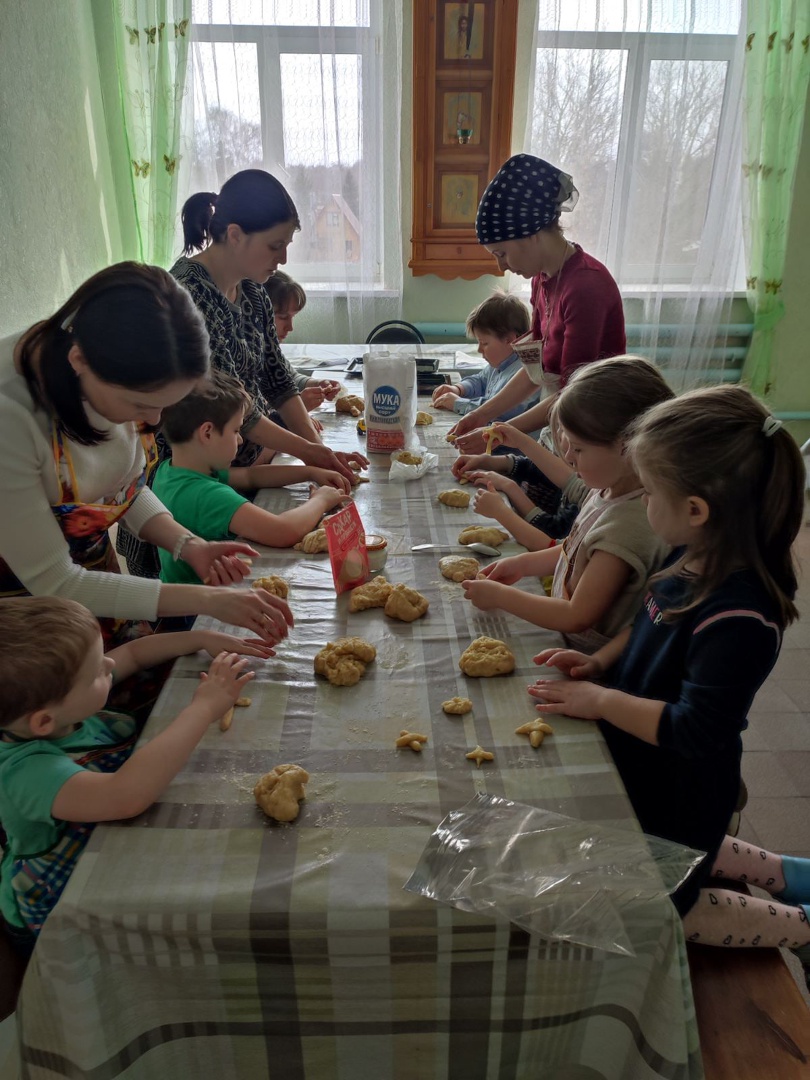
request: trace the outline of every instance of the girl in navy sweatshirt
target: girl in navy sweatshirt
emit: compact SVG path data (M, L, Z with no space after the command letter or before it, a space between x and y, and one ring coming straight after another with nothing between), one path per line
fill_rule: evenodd
M718 946L790 946L810 961L810 861L779 856L725 835L740 789L742 738L752 700L777 661L784 628L795 619L796 572L790 549L803 520L804 470L798 447L779 422L745 388L726 386L697 390L656 406L640 418L628 447L645 490L648 519L654 531L676 549L665 568L651 579L644 606L633 624L592 656L553 648L537 655L535 662L560 669L566 680L540 679L528 689L542 711L598 721L644 831L707 852L706 857L673 896L689 940ZM714 887L718 878L747 881L770 891L773 901Z

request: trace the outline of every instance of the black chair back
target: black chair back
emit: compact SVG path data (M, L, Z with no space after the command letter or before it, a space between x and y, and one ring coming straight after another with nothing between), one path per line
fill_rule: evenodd
M398 320L388 320L375 326L367 337L366 344L425 344L425 339L421 332L412 324L406 321Z

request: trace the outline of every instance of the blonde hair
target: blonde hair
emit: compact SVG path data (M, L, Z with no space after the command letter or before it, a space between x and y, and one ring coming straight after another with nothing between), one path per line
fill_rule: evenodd
M709 517L701 532L703 570L687 603L668 614L674 618L697 606L726 579L731 570L744 566L753 569L779 608L783 627L798 617L794 599L798 583L791 549L803 518L805 471L798 446L784 428L765 435L765 427L771 413L744 387L727 385L690 391L672 402L659 405L640 418L629 447L638 468L678 498L699 497L709 505ZM652 581L683 571L685 556L665 571L653 577Z
M61 701L70 693L91 646L100 634L99 623L87 609L75 601L56 597L17 597L0 600L0 686L4 687L0 700L0 729L24 716Z
M585 365L577 369L553 406L551 425L559 424L568 432L586 442L604 446L611 445L623 436L639 416L655 405L672 399L674 395L657 366L649 360L634 355L621 355Z
M503 339L512 334L519 337L528 332L530 325L529 311L524 303L517 296L497 290L473 310L467 318L466 333L470 338L479 333L489 333Z

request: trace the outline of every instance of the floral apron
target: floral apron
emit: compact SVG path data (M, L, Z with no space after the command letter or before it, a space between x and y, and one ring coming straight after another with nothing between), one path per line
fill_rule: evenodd
M80 501L74 467L69 448L58 425L52 425L52 444L55 470L59 487L58 499L51 507L68 545L72 561L87 570L97 570L112 573L121 572L109 536L109 529L129 510L158 460L154 435L141 432L140 437L145 457L145 466L143 472L112 496L99 503L84 503ZM100 618L99 622L106 650L134 637L143 636L146 627L120 619ZM0 559L0 598L29 595L27 591L4 561Z
M65 823L59 839L50 850L15 858L10 868L10 879L19 913L29 933L38 935L45 920L61 895L94 828L92 823ZM137 736L137 722L131 717L105 711L97 715L105 721L110 731L111 744L101 746L96 743L84 750L69 751L69 756L78 764L91 771L108 773L117 771L132 753Z
M85 503L80 500L77 481L69 446L55 422L52 428L52 444L55 470L59 486L58 500L51 507L68 545L72 561L87 570L120 573L120 567L109 537L109 530L130 508L157 463L158 455L154 434L140 431L140 440L146 457L143 471L115 494L98 503ZM141 722L145 721L171 668L171 661L157 668L137 673L114 687L109 698L110 707L134 713ZM132 640L155 632L148 622L103 617L98 619L106 651ZM0 557L0 598L30 595L26 589Z

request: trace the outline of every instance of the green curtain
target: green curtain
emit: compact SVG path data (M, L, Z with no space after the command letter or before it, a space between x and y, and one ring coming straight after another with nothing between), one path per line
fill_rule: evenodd
M179 153L183 99L187 93L186 76L191 25L191 0L110 0L112 5L121 121L124 133L139 246L138 256L142 261L167 267L173 262L175 251Z
M745 65L743 179L743 209L748 301L754 314L754 332L743 375L753 391L764 396L771 390L770 370L774 328L783 315L782 282L788 236L789 218L810 77L810 0L747 0Z

